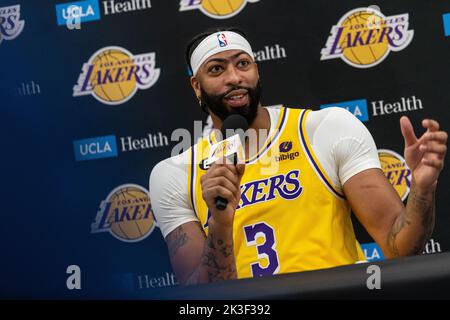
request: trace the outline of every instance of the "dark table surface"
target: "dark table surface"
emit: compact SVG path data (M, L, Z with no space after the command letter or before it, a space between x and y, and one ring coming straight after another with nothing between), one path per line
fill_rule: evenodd
M267 277L227 281L204 285L168 288L157 290L142 291L133 298L154 299L221 300L260 299L390 299L394 298L405 299L450 299L450 253L442 253L438 254L406 257L394 259L313 271L293 273ZM381 281L381 289L368 289L367 285L368 279L371 275L367 270L370 265L376 265L380 267Z

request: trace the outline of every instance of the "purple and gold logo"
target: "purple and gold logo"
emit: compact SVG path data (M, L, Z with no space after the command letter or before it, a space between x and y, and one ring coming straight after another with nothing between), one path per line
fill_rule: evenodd
M279 151L282 153L284 153L289 152L292 148L292 141L286 141L281 143L280 143L279 147Z
M331 34L328 38L325 46L321 51L321 60L341 58L345 62L353 67L362 68L367 68L375 66L382 62L389 54L392 51L398 52L406 48L413 39L414 31L409 29L409 14L401 14L390 16L384 16L380 11L370 8L358 8L348 12L340 19L338 23L331 28Z
M97 213L95 221L91 226L91 233L109 232L113 236L119 240L126 242L137 242L143 240L152 233L156 224L147 190L139 185L133 184L125 184L119 186L110 192L106 199L100 202L100 209Z
M408 167L405 160L402 156L395 152L391 150L383 149L379 149L378 154L381 166L384 173L387 178L399 195L402 200L405 200L408 195L410 190L411 180L411 171Z
M78 82L73 89L73 96L76 97L86 95L91 95L99 101L105 104L112 105L116 105L124 103L133 97L138 89L143 90L148 89L154 85L158 79L160 74L160 69L156 68L155 56L155 52L134 55L124 48L113 46L100 49L92 55L88 62L83 65L81 74L79 75Z
M297 151L289 152L293 149L293 145L292 141L285 141L280 143L279 148L279 154L275 155L275 161L280 162L280 161L289 160L293 160L299 157L300 153Z
M23 30L25 24L24 20L20 20L20 5L15 5L11 6L5 7L0 7L0 45L3 40L12 40L19 36Z

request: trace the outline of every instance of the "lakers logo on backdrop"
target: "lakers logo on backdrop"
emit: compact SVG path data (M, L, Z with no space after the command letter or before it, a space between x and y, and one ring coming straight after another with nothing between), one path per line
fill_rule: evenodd
M138 89L143 90L148 89L154 85L158 79L160 74L160 69L156 68L155 53L147 53L134 55L124 48L111 46L100 49L92 55L88 62L83 65L82 71L78 79L78 83L73 87L73 96L76 97L86 95L92 95L99 101L105 104L112 105L117 105L125 102L132 98L136 93Z
M378 154L382 169L384 173L399 195L403 201L408 195L410 190L411 178L411 171L408 167L403 157L397 153L393 151L385 149L379 149Z
M91 233L108 232L119 240L127 242L137 242L142 240L151 234L155 226L155 222L148 193L146 189L138 185L132 184L124 184L114 189L100 204L100 209L97 213L95 221L91 226Z
M379 11L368 8L358 8L346 13L331 30L331 34L321 52L321 60L340 58L353 67L362 68L367 68L372 67L382 62L388 55L392 51L400 51L407 47L413 38L414 31L409 29L409 14L401 14L393 16L385 16Z
M255 3L261 0L180 0L180 7L179 11L185 11L189 10L198 9L206 15L212 18L219 19L224 19L232 17L238 14L243 10L247 3Z
M13 6L0 7L0 44L4 40L12 40L19 36L23 30L25 22L24 20L20 20L20 5L11 5Z

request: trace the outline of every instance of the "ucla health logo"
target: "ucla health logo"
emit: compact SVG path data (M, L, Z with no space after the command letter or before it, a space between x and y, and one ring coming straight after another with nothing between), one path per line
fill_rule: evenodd
M374 242L372 243L361 244L361 249L363 250L366 260L370 262L373 261L377 261L384 260L385 258L383 253L381 249L377 244L377 243Z
M154 219L150 201L147 190L141 186L134 184L124 184L117 187L109 193L105 200L101 201L100 208L96 216L95 221L91 226L91 233L109 232L113 236L119 240L126 242L137 242L143 240L152 233L156 224Z
M388 55L392 51L398 52L406 48L413 39L414 31L409 29L409 14L402 14L391 16L385 16L377 10L369 8L358 8L348 12L340 19L338 23L331 28L331 34L328 38L326 45L321 51L321 60L341 58L345 62L353 67L362 68L367 68L372 67L382 62Z
M99 7L98 0L89 0L85 1L82 1L59 4L56 5L56 9L57 23L59 26L86 22L93 21L101 19Z
M378 154L380 162L383 172L398 194L403 201L406 199L410 191L411 179L411 171L407 165L405 160L402 156L395 152L391 150L383 149L379 149Z
M450 36L450 13L447 13L443 15L444 31L444 33L446 37Z
M160 76L160 69L156 68L155 56L155 52L135 55L123 48L115 46L110 46L101 49L94 53L87 62L83 65L81 74L79 75L78 82L73 88L73 96L76 97L87 95L91 95L96 99L101 102L108 105L118 105L124 103L132 98L136 93L138 89L143 90L148 89L154 85Z
M19 36L23 30L25 24L24 20L20 20L20 5L12 5L14 6L0 7L0 45L3 40L12 40Z
M117 157L118 154L115 135L108 135L110 136L105 136L86 139L81 140L77 140L73 142L75 158L76 161L92 160L96 159L103 158Z
M216 19L226 19L234 16L238 14L243 10L247 3L255 3L261 0L180 0L180 7L179 11L185 11L197 9L209 17Z
M343 108L350 112L361 121L363 122L368 121L368 115L367 100L365 99L359 99L361 100L356 100L334 103L321 105L320 108L321 109L332 107L338 107Z

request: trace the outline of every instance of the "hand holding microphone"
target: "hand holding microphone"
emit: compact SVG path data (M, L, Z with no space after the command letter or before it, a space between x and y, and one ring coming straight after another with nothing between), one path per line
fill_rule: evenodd
M234 212L240 201L240 182L246 166L242 163L238 164L238 159L242 159L244 147L244 133L248 128L248 124L245 118L239 115L231 115L225 119L222 125L222 137L227 138L217 143L211 147L211 154L208 162L213 163L201 179L202 195L212 214L218 222L225 224L230 224L233 220ZM230 136L230 132L239 133Z

